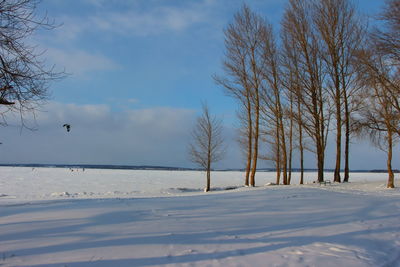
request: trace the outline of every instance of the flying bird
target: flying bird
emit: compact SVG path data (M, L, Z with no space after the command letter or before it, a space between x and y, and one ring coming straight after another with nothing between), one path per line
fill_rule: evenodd
M70 132L71 127L70 124L64 124L63 127L65 127L68 133L69 132Z

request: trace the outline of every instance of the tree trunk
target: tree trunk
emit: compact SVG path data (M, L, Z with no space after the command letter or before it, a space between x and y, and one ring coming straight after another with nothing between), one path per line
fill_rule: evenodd
M252 158L252 142L250 138L249 137L248 144L249 148L248 146L247 159L246 169L245 178L245 186L249 186L249 182L251 166Z
M257 169L258 152L259 132L260 111L260 110L258 89L255 93L256 94L256 98L255 109L255 119L254 136L253 155L252 163L252 167L250 179L250 184L253 188L255 185L255 177Z
M350 114L349 110L348 101L347 92L344 92L344 96L345 114L345 163L344 174L344 178L343 182L349 182L349 158L350 138Z
M210 137L208 139L208 147L207 164L207 171L206 169L207 174L207 178L206 187L204 191L207 192L211 191L210 190L211 171L211 134Z
M297 96L298 100L297 105L298 121L299 139L299 143L300 161L300 184L304 184L304 157L303 138L302 120L301 109L301 99L299 95Z
M340 173L341 169L341 144L342 132L341 130L342 126L341 113L340 92L340 88L337 88L336 93L335 102L336 100L336 125L337 129L336 140L336 162L334 174L334 182L336 182L340 183L341 181Z
M207 169L206 174L206 187L204 191L207 192L211 191L210 190L210 186L211 174L211 170L209 169Z
M318 97L319 117L318 123L319 127L319 132L318 134L320 139L319 140L320 145L317 147L317 151L319 147L318 155L319 174L320 183L324 181L324 160L326 144L325 127L324 121L325 117L324 112L324 104L322 92L322 88L318 86Z
M300 147L300 184L304 184L304 152L302 143L299 144L301 144Z
M394 183L394 174L392 168L392 163L391 165L392 159L393 142L392 138L393 138L391 129L388 129L388 146L387 161L388 175L388 179L387 188L395 188Z
M281 168L281 164L280 166L281 161L280 150L281 145L280 144L280 140L279 129L278 122L276 122L276 158L276 184L278 185L280 184Z
M293 145L293 119L292 117L290 122L289 139L289 150L288 167L288 185L292 184L291 183L292 173L292 163Z
M284 134L283 124L281 123L280 127L281 131L281 135L282 153L282 157L283 171L282 169L283 175L283 184L286 185L288 184L287 171L287 153L286 142Z
M324 180L324 151L323 146L324 148L323 139L323 135L322 137L321 132L320 123L323 123L318 120L316 122L315 137L314 135L316 146L317 160L318 178L318 182L323 182Z
M290 115L289 142L289 150L288 169L289 167L288 174L288 182L289 186L291 184L292 170L292 163L293 145L293 96L291 92L290 95Z
M288 184L288 180L287 165L288 161L287 156L287 150L286 143L285 130L284 130L282 109L280 103L280 99L279 94L277 99L278 103L278 112L279 126L280 136L281 134L282 157L283 171L282 169L283 175L283 184L286 185Z
M247 148L248 149L247 154L246 174L245 179L245 186L249 186L250 175L252 159L252 138L253 140L252 131L252 121L251 106L250 100L248 95L247 98L247 103L248 105L247 109L248 129L247 128L248 133Z
M319 140L319 142L317 142L317 159L318 177L318 182L323 182L324 180L324 157L323 152L322 145Z

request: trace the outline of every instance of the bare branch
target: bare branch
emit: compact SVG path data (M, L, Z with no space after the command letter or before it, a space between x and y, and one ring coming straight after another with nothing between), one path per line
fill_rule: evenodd
M0 1L0 101L0 105L4 105L7 108L2 110L2 115L9 111L14 112L19 112L22 124L24 127L24 115L28 113L32 113L49 98L48 86L51 81L62 78L65 74L55 72L53 67L48 68L43 60L41 59L42 53L37 51L35 47L28 45L27 39L38 29L52 29L56 26L45 16L41 18L36 16L36 11L39 0L14 0L12 1Z

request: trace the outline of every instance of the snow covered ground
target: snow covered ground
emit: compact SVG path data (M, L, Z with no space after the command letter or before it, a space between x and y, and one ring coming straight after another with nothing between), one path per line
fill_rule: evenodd
M202 172L104 170L82 169L22 168L0 167L0 266L156 266L160 265L177 266L249 266L400 266L400 189L385 189L386 174L353 173L349 184L316 185L311 183L316 177L316 173L306 173L306 186L263 186L269 182L275 182L274 174L259 172L257 178L258 188L239 187L243 183L243 174L239 172L214 172L211 184L219 190L203 194L204 178ZM294 183L298 183L298 173L293 176ZM223 190L236 185L239 189ZM333 175L327 173L327 180Z

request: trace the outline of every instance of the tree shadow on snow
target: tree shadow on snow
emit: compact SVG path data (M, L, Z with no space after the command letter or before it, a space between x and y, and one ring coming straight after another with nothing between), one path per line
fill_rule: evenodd
M238 193L226 196L196 196L196 201L191 198L175 198L160 200L151 199L114 201L114 204L120 210L101 213L83 220L46 220L42 229L27 230L9 234L1 231L2 224L0 222L0 241L17 241L26 238L47 238L80 237L81 241L6 251L17 256L29 256L52 253L58 253L85 249L104 248L116 246L167 245L181 245L189 247L197 245L237 245L242 248L205 253L192 252L187 254L124 259L74 262L60 262L56 264L41 264L36 266L96 266L100 264L104 266L144 266L168 264L194 263L207 260L217 260L244 255L270 252L289 247L300 247L318 243L329 243L344 246L352 246L370 251L372 241L375 248L386 248L391 245L384 241L367 237L400 231L400 225L369 227L382 220L396 220L400 215L395 207L388 207L388 201L373 197L368 204L352 207L363 201L363 196L359 197L354 205L354 196L347 198L345 194L334 193L339 200L335 203L329 203L333 198L321 199L319 190L309 189L303 194L290 194L286 195L270 193L267 203L254 203L255 199L259 199L268 190L245 194ZM160 228L148 233L140 232L122 233L116 237L107 232L91 232L85 230L93 227L110 226L123 230L125 225L132 225L136 223L151 223L161 219L167 224L192 222L202 218L211 225L218 225L214 228L203 227L195 231L167 232ZM339 234L321 235L310 234L315 230L319 233L323 232L322 228L335 226L344 227L352 223L358 224L360 229L349 231L344 230ZM228 207L235 213L230 215L228 226L214 221L222 218L223 210ZM97 208L103 203L94 201L83 207L77 204L76 208ZM205 205L213 206L203 214L196 214L195 209ZM304 207L302 200L320 201L309 207ZM55 207L49 207L50 211L43 208L36 212L51 212ZM242 195L241 202L232 200Z

